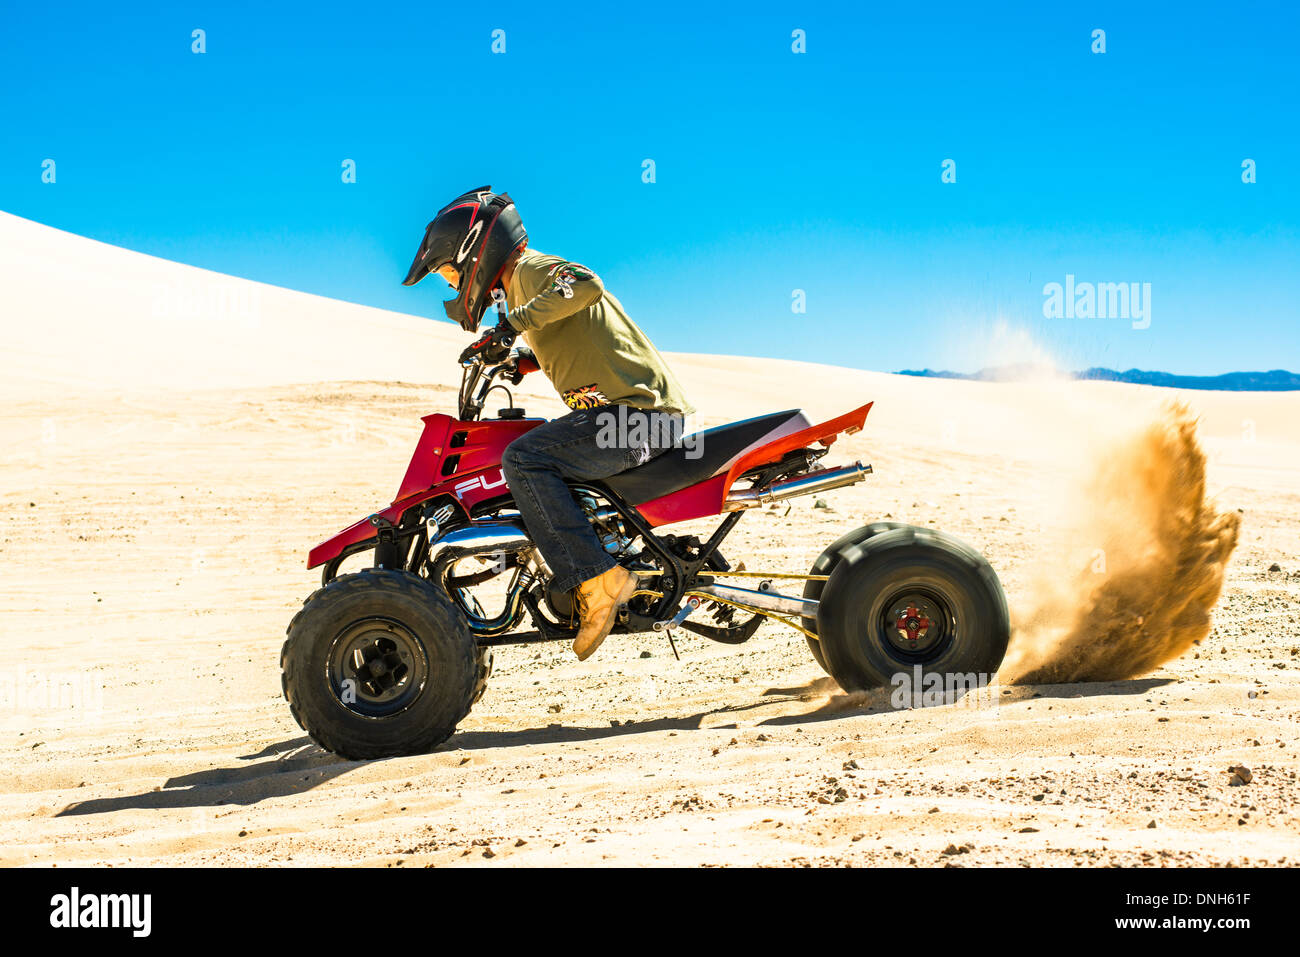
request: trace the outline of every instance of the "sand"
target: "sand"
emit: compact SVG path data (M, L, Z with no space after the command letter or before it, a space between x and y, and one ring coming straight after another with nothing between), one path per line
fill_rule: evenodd
M731 648L678 632L679 662L660 636L613 637L585 664L561 644L500 649L487 694L453 737L432 755L372 762L346 762L316 748L294 723L280 694L278 656L288 618L320 582L303 560L310 546L391 499L425 415L454 404L455 354L468 337L452 326L268 287L139 255L0 214L0 316L5 332L0 607L6 663L0 670L0 744L7 773L0 801L0 864L441 865L1204 864L1294 864L1300 851L1300 819L1294 806L1300 732L1300 394L1178 392L1108 383L983 383L924 380L789 361L670 355L704 425L798 405L823 418L874 399L866 430L837 444L826 462L870 461L876 473L855 487L745 516L724 551L749 567L801 573L843 531L884 518L944 529L976 545L996 567L1017 617L1044 604L1043 580L1095 561L1073 490L1092 462L1175 399L1188 403L1205 456L1207 507L1241 523L1205 639L1135 679L1003 686L976 706L894 710L882 696L844 696L818 668L798 633L766 623L748 644ZM546 415L562 407L537 376L519 402ZM1251 783L1232 786L1228 766L1251 767Z

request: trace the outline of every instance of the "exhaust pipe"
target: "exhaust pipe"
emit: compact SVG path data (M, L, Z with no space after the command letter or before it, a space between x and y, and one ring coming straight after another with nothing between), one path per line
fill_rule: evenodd
M478 553L513 551L532 545L531 541L521 518L510 515L499 519L474 521L465 526L432 536L430 543L431 552L435 553L447 549L453 550L461 557Z
M496 637L511 631L520 616L524 590L533 579L522 566L520 556L534 547L521 518L516 516L508 516L495 520L480 520L442 534L433 533L429 558L431 580L445 588L467 618L475 638ZM509 584L504 609L494 618L488 619L476 600L467 592L468 588L501 574L512 566L515 570ZM490 566L479 572L453 580L450 574L457 561L472 557L487 560Z
M488 557L503 561L510 555L532 548L533 544L520 518L510 516L502 519L472 522L466 526L451 530L434 538L429 545L429 562L432 567L435 581L440 581L453 565L462 559L472 557Z
M818 493L850 485L864 480L872 471L872 466L856 462L851 465L833 469L825 469L780 482L764 490L732 490L727 496L721 509L725 512L751 508L808 494Z

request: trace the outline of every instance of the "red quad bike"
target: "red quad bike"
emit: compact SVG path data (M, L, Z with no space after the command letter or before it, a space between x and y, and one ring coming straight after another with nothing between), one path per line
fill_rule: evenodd
M805 575L735 570L719 547L747 509L861 482L872 469L859 463L829 469L818 464L838 435L861 431L871 403L815 426L797 409L760 416L699 432L646 464L598 482L573 482L570 487L607 551L642 580L612 632L667 634L679 627L724 644L745 643L768 617L802 632L817 663L848 691L884 686L901 673L909 677L993 675L1003 659L1009 638L1008 610L1001 586L989 563L969 545L938 531L883 522L858 528L829 545ZM552 575L517 512L501 468L502 453L512 440L543 422L511 406L491 420L480 417L490 392L515 383L539 367L530 352L520 348L496 365L464 356L458 415L430 414L393 504L310 550L308 568L323 566L322 584L290 623L281 658L283 690L298 723L321 747L350 759L366 759L427 752L450 737L485 691L496 645L572 640L577 630L571 594L551 587ZM713 515L725 516L708 539L659 532L666 525ZM339 576L345 558L369 551L371 568ZM479 599L492 590L502 610L490 616ZM802 581L802 596L777 588Z

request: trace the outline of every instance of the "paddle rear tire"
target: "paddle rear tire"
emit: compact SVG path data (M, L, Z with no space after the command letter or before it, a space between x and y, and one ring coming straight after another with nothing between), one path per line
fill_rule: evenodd
M896 684L901 674L911 683L918 677L930 688L933 674L945 686L992 681L1006 653L1010 635L1009 615L1004 594L993 568L975 549L953 536L927 529L906 526L882 531L843 549L822 591L817 614L819 641L828 673L848 692Z
M823 551L813 564L809 574L830 576L839 563L843 552L877 534L905 526L901 523L891 522L877 522L853 530L835 541ZM819 638L804 634L805 639L814 658L824 671L829 673ZM803 598L819 601L826 585L825 581L811 580L805 583ZM817 636L818 626L816 617L804 616L802 620L803 626Z

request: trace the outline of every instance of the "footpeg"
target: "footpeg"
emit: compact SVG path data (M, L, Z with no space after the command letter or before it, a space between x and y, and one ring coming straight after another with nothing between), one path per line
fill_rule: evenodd
M657 632L666 630L670 632L679 625L689 616L701 606L701 599L692 595L673 618L653 622L653 630Z
M702 600L695 596L691 596L673 618L657 621L652 626L654 631L665 633L675 657L680 662L680 657L673 638L673 629L680 625L689 616L701 606Z

